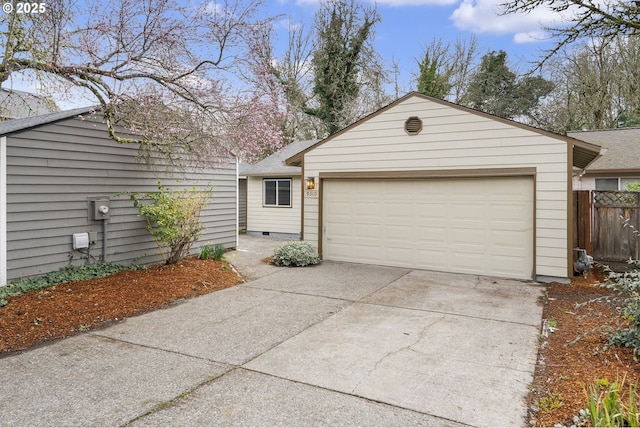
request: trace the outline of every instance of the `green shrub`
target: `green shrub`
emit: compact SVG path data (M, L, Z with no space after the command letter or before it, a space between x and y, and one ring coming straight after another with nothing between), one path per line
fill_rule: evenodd
M273 263L278 266L304 266L317 264L319 260L317 249L308 243L300 241L291 241L283 244L276 248L272 256Z
M628 191L640 191L640 183L636 182L632 183L627 183L625 187L625 190Z
M51 273L35 277L27 278L12 282L3 287L0 287L0 306L6 305L7 301L3 298L11 296L18 296L33 290L39 290L52 286L68 282L93 279L107 276L123 270L137 269L135 267L106 263L98 263L81 266L67 266Z
M192 245L199 237L203 227L200 218L201 209L205 205L214 189L210 186L202 192L195 188L183 190L170 190L164 187L158 179L158 192L143 194L134 193L128 194L141 216L145 217L147 221L147 229L154 238L160 248L168 247L168 254L163 253L166 264L173 264L187 256ZM146 204L142 201L151 201Z
M213 245L213 243L207 243L200 249L199 258L205 260L212 259L218 261L224 260L224 255L226 251L225 247L220 244Z
M608 338L610 346L632 348L634 353L634 359L640 358L640 271L636 268L635 270L620 273L609 270L607 279L600 286L617 292L623 303L619 313L627 322L625 326L614 328L609 328ZM637 268L639 262L635 262Z

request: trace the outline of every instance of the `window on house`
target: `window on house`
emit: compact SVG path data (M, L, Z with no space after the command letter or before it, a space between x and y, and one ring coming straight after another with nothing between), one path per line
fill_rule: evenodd
M595 181L596 190L604 190L615 191L619 190L618 183L618 178L596 178Z
M640 178L632 177L624 178L596 178L595 180L596 190L620 191L624 191L628 189L627 185L638 185L640 182Z
M291 179L263 179L263 206L284 207L291 207Z

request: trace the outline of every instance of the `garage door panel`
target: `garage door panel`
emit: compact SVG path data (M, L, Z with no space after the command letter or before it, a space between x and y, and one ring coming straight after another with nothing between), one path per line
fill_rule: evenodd
M491 269L496 272L496 276L501 276L506 277L517 278L519 273L523 270L529 268L529 264L525 261L519 258L507 256L497 256L493 259L493 263Z
M449 247L454 248L457 246L468 246L472 245L476 247L483 247L486 243L485 238L485 234L483 230L479 231L471 228L461 228L457 227L452 229L448 241Z
M424 244L428 245L430 247L435 244L438 244L442 246L446 245L446 235L445 224L439 226L435 225L431 227L420 227L416 228L415 237Z
M488 230L493 231L500 231L504 230L511 231L517 231L521 233L525 231L532 230L530 226L523 222L516 219L511 218L506 220L492 218L488 220L487 226Z
M340 242L348 245L353 239L351 234L351 230L352 226L350 223L332 223L327 226L327 230L332 230L332 235L331 240L337 243Z
M423 220L442 219L446 218L447 214L447 208L446 204L441 203L429 202L423 202L421 195L415 195L415 202L413 207L415 212L419 218Z
M510 206L505 204L503 205L493 204L488 207L487 217L488 217L494 220L509 222L522 222L522 219L527 217L530 206L520 205L512 205Z
M365 263L375 263L382 258L382 247L378 245L378 246L364 244L354 245L354 253L353 255L358 262Z
M396 265L400 266L401 264L410 265L413 257L413 252L411 249L400 247L387 246L385 258Z
M329 259L336 260L342 260L347 261L351 256L351 245L347 243L331 242L331 245L327 245L327 253L325 257Z
M447 263L447 258L446 254L442 251L434 250L416 250L414 260L414 266L419 269L425 269L438 270Z
M409 225L405 224L399 225L392 224L385 227L386 237L387 242L390 241L399 240L405 242L407 242L411 240L414 233L413 228Z
M520 228L516 230L510 231L499 230L501 231L492 231L488 239L488 245L494 248L498 249L503 248L512 249L516 248L517 249L521 248L519 241L519 239L522 233ZM524 250L522 251L528 254L528 251Z
M411 180L324 180L323 195L324 216L323 257L329 259L447 271L519 278L531 278L533 267L533 179L529 177L501 177L497 178ZM336 216L340 222L332 221Z
M361 202L355 203L355 215L362 217L374 216L376 217L380 215L381 211L380 203L378 201L367 202L367 203Z
M411 218L413 215L413 208L412 204L407 203L406 199L395 204L385 200L383 207L383 213L388 221L400 221Z

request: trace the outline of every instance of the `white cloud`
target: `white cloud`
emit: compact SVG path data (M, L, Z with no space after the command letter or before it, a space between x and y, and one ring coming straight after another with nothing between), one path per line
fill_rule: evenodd
M546 40L549 38L548 34L542 30L538 30L540 31L535 31L519 33L514 34L513 41L518 44L530 43L534 43Z
M295 21L290 17L285 17L276 21L275 20L274 27L275 29L280 30L290 31L297 30L301 25L300 23Z
M514 34L514 43L524 43L538 41L546 37L543 27L553 25L559 21L559 15L540 6L528 14L518 13L506 15L500 15L502 0L463 0L461 4L452 12L451 19L458 29L469 31L479 34Z
M379 5L393 6L416 6L439 5L446 5L453 4L457 2L457 0L378 0L374 2Z
M209 1L204 5L204 9L206 13L213 14L220 13L224 11L224 7L216 2L214 1Z
M388 6L392 7L407 6L417 6L440 5L447 5L456 3L459 0L365 0L366 2L377 5ZM295 3L299 5L319 5L323 0L295 0Z

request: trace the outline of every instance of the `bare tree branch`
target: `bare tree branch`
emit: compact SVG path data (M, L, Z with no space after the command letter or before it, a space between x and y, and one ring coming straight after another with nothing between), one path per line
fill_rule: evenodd
M185 2L178 0L48 0L46 13L25 15L7 14L0 15L0 40L4 43L3 56L0 62L0 83L6 82L11 76L31 73L52 93L67 87L81 88L91 94L104 113L112 138L120 142L135 142L155 147L158 140L168 145L172 138L176 152L184 152L178 146L192 147L199 143L202 150L209 150L209 146L229 144L215 139L228 134L224 127L236 128L237 124L229 122L238 119L228 115L228 111L241 107L250 112L251 106L240 106L235 103L249 103L253 100L231 95L224 89L243 79L241 71L246 68L247 58L256 46L268 42L259 36L271 18L258 18L263 0L226 0L214 2ZM184 120L187 113L205 126L196 126L192 120L187 120L194 128L188 131L178 126L165 127L158 123L177 116ZM118 135L117 123L136 130L141 139ZM145 112L136 99L142 100L148 110L154 112L155 118ZM280 138L277 133L265 133L268 138ZM241 147L243 143L241 138L234 143Z
M607 0L603 1L593 0L512 0L501 4L501 14L530 13L536 9L545 8L563 17L565 24L561 24L543 27L549 34L551 38L557 40L555 46L547 51L538 63L537 68L541 67L551 58L556 55L565 47L581 39L596 38L610 39L621 35L632 36L640 35L640 2L625 0Z

